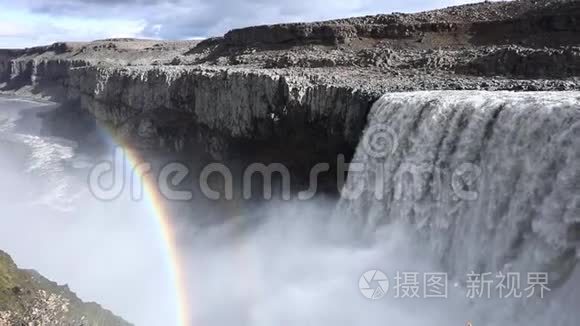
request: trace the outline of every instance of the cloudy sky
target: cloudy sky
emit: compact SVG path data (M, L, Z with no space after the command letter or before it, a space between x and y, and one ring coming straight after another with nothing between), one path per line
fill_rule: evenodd
M56 41L82 41L114 37L134 37L172 39L198 38L221 35L229 29L251 25L281 22L308 21L381 13L400 12L411 12L477 1L469 0L83 0L0 0L0 48L29 46L52 43Z

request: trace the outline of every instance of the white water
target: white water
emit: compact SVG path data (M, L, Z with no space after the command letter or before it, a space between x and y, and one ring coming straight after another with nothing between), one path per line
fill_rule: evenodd
M377 102L372 110L366 135L353 161L366 164L366 173L351 173L349 189L364 186L365 192L359 198L346 203L352 215L364 221L368 230L374 230L377 225L397 221L414 223L453 274L464 273L471 270L499 271L514 263L543 270L577 248L580 243L580 235L572 236L580 221L580 93L425 92L420 93L386 95ZM377 183L383 187L382 199L378 200L374 194ZM379 168L383 170L382 182L376 182Z
M405 94L386 94L373 106L365 134L353 161L363 165L363 173L350 173L345 196L354 198L341 201L339 209L349 219L357 220L363 235L372 234L382 225L399 224L410 225L421 241L426 244L432 258L440 263L450 276L461 283L469 272L548 272L551 285L555 287L563 284L565 290L579 289L578 276L572 281L566 281L574 271L580 238L580 93L442 92L420 92ZM554 300L542 304L557 302L558 311L552 315L542 313L542 322L554 325L570 325L578 315L566 299ZM504 315L489 311L484 314L486 322L495 325L515 317L526 320L520 311L511 311L511 305ZM501 310L500 303L492 308Z
M529 325L575 326L579 317L576 306L580 299L580 274L563 264L574 260L568 254L577 244L564 236L577 220L580 140L580 93L543 93L533 94L454 92L387 95L373 107L365 137L354 160L365 164L367 174L350 174L348 190L363 184L365 193L355 199L341 201L336 209L334 201L292 202L272 202L259 209L238 209L241 217L204 228L181 225L188 283L184 285L192 300L190 308L198 325L296 326L329 324L334 326L367 325L437 326L464 325L469 321L478 326ZM15 140L14 124L7 123L3 138L12 139L2 150L1 183L15 185L1 190L13 200L2 202L3 218L0 222L0 248L14 255L19 263L36 269L52 279L67 283L85 299L95 300L138 325L174 325L173 305L157 231L141 205L123 199L110 203L97 202L83 195L84 185L59 165L75 157L73 148L57 139L35 138L42 146ZM565 281L545 299L503 299L467 300L464 277L467 272L540 271L558 270ZM373 268L385 272L393 283L396 272L448 272L451 278L448 299L396 298L393 287L382 300L368 300L358 289L360 275ZM464 163L474 164L454 178L454 187L432 188L433 183L413 182L419 189L415 197L394 198L398 184L394 177L401 167L417 167L421 171L438 166L444 176ZM385 167L381 192L383 198L374 198L376 174L380 166ZM42 193L41 202L18 200L32 189ZM481 167L481 176L473 178L474 170ZM453 201L458 194L470 200ZM204 211L196 210L191 218L199 217ZM25 148L18 161L17 148ZM471 191L478 192L475 199L470 197ZM19 180L29 178L29 186Z

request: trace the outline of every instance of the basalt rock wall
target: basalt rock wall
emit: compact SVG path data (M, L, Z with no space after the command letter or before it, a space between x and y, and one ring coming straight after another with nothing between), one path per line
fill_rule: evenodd
M334 87L317 84L306 78L291 77L273 73L262 73L241 69L194 69L182 67L106 69L92 67L72 70L70 83L66 88L66 97L70 100L78 100L81 107L89 111L99 120L111 125L120 137L143 148L176 151L199 149L211 159L218 160L240 159L244 161L284 163L296 175L306 178L309 168L320 162L334 163L338 154L351 156L366 121L366 116L375 96L349 87Z

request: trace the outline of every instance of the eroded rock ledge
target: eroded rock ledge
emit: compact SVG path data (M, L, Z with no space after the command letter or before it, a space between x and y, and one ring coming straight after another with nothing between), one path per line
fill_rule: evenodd
M275 161L302 167L319 162L333 162L339 152L350 158L365 125L367 112L374 101L385 92L440 89L531 90L580 90L580 35L577 23L580 19L580 1L519 1L475 4L416 14L393 14L344 19L325 22L251 27L232 31L221 37L201 41L165 41L124 39L104 40L87 43L62 43L29 49L0 51L0 79L4 91L45 95L91 114L138 147L181 151L191 148L202 149L212 159L221 160L239 156L260 161ZM296 174L307 172L297 168Z

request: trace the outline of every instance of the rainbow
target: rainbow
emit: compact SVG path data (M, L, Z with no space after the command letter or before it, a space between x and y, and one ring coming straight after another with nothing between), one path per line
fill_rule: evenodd
M158 190L154 176L150 173L142 173L140 176L143 189L143 199L149 205L159 230L165 253L168 257L169 273L171 278L171 282L176 299L177 326L189 326L193 324L193 318L190 309L192 307L187 290L187 282L184 273L185 269L182 265L183 261L177 245L178 241L174 225L172 225L170 214L165 204L165 200ZM123 151L125 162L128 165L130 173L135 173L141 163L145 161L138 151L134 149L120 138L115 136L115 131L105 125L98 123L99 129L106 140L114 147L120 147Z
M179 326L188 326L192 324L192 317L190 314L189 296L188 296L185 276L181 267L182 260L177 245L177 238L172 225L169 212L165 206L164 201L156 186L156 182L150 174L145 174L141 177L144 190L145 201L149 204L159 228L164 246L164 250L168 256L169 261L170 273L172 278L171 282L177 297L177 321ZM127 146L123 146L125 153L127 159L132 168L136 168L143 159L136 150L132 150Z

